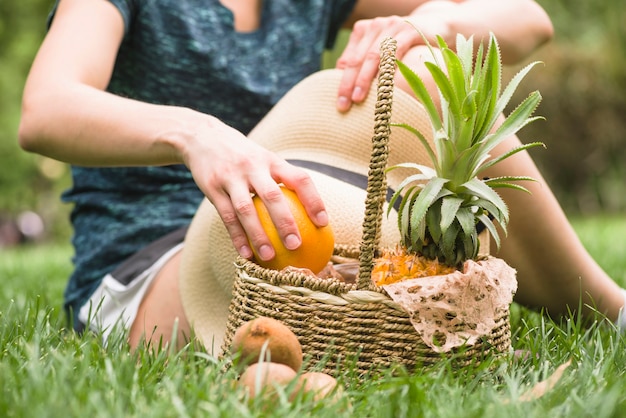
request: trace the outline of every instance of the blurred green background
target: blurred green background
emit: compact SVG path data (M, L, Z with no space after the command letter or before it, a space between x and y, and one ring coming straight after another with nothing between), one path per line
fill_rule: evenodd
M526 127L520 135L524 141L540 140L546 143L547 150L533 150L533 156L570 217L589 214L621 214L626 213L626 75L626 2L622 0L597 0L593 2L574 2L567 0L540 0L540 4L547 10L554 22L556 33L555 40L528 60L542 60L546 65L535 68L523 83L512 103L519 103L531 90L538 89L544 98L538 112L547 119ZM0 247L21 239L67 239L70 233L67 218L70 208L59 201L59 193L69 185L68 166L52 160L23 152L16 146L22 88L30 65L45 32L45 21L53 0L1 0L0 5ZM506 80L518 69L509 67Z

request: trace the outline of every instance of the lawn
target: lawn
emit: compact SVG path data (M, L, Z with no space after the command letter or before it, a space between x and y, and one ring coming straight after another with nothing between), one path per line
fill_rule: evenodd
M624 338L606 323L596 322L584 328L574 317L557 325L548 318L515 305L512 310L513 348L527 351L530 355L520 358L512 354L491 358L478 366L453 369L447 361L410 375L400 370L382 372L379 376L361 382L352 375L348 364L338 378L344 391L333 401L317 402L303 395L290 403L281 391L279 398L248 401L242 390L237 389L235 371L207 355L201 347L189 345L179 352L141 350L132 354L119 334L105 347L92 335L78 336L66 330L60 307L64 281L71 268L69 258L72 252L68 246L46 245L0 251L0 275L3 285L0 296L0 417L237 417L260 416L298 417L309 416L356 417L626 417L626 346ZM574 224L583 242L604 268L623 286L626 282L626 218L574 219ZM539 397L528 399L524 394L569 361L561 378Z

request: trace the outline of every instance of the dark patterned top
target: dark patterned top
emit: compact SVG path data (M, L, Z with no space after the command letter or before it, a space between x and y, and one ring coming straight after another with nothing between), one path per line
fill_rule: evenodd
M234 31L232 13L217 0L109 0L119 9L125 21L125 35L108 89L112 93L152 103L184 106L213 115L247 134L279 99L298 81L319 69L323 50L333 44L336 34L353 7L355 0L264 0L261 27L255 32L239 33ZM75 312L85 303L104 277L129 256L158 238L189 223L203 197L188 171L182 164L162 167L95 168L72 166L73 186L63 194L63 200L74 205L71 220L74 228L75 268L65 291L65 304Z

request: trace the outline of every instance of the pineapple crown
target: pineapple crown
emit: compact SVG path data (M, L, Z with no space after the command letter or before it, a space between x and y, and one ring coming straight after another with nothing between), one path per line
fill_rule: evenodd
M538 91L533 92L524 100L494 129L518 85L526 75L538 62L531 63L518 72L502 91L502 67L499 47L495 36L491 33L486 51L481 43L474 54L473 36L467 39L458 34L455 53L441 37L436 38L441 57L436 55L431 45L426 41L435 61L425 63L437 87L441 104L441 114L420 77L401 61L397 61L398 68L425 109L432 125L434 150L423 133L408 124L393 124L411 131L424 146L432 163L432 167L414 163L404 163L389 168L405 167L418 171L402 181L392 198L389 208L400 198L398 221L403 246L409 251L432 259L436 258L450 266L460 266L465 260L477 258L479 246L477 226L480 221L489 231L500 248L500 238L494 222L499 223L505 234L509 218L508 208L503 200L494 189L504 187L530 192L517 181L534 181L531 177L513 176L479 179L480 175L487 169L517 153L544 144L539 141L522 145L492 159L490 154L496 146L528 124L542 117L530 117L542 100Z

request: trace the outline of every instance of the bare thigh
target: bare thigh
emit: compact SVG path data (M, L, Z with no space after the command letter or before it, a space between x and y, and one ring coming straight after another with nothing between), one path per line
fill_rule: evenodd
M170 259L156 276L139 307L136 318L131 327L130 331L129 340L131 347L135 348L144 341L157 348L160 343L164 345L170 343L176 329L177 346L180 347L187 342L190 334L190 328L181 301L179 289L179 269L183 249Z
M511 221L508 227L508 236L504 237L501 250L494 255L501 257L517 270L519 286L515 301L536 308L544 308L551 314L556 316L568 314L582 303L584 313L593 313L597 310L612 320L616 319L624 301L620 288L592 258L581 243L558 202L528 153L522 152L502 162L485 174L491 177L506 176L531 176L539 182L523 184L531 191L531 195L515 190L498 190L510 208ZM433 97L437 98L436 87L431 77L423 64L425 60L431 60L431 52L425 47L417 47L410 50L403 59L422 79ZM494 151L494 155L500 154L520 145L519 139L512 135ZM396 76L397 87L413 94L410 88L401 75Z

